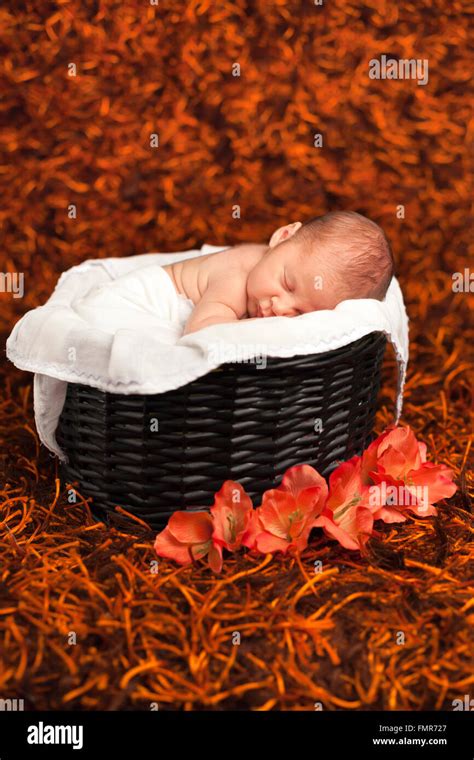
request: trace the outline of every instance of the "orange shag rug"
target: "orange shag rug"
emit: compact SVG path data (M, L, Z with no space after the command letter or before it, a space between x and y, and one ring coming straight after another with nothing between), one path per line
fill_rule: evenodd
M467 3L424 0L403 6L378 0L338 0L319 6L288 0L189 1L184 4L104 1L19 3L7 0L0 10L2 32L0 165L2 244L2 272L24 272L24 298L1 292L1 332L4 340L20 315L46 301L62 271L86 259L248 241L265 241L279 225L336 209L356 209L382 225L392 243L411 321L411 353L403 419L428 446L430 457L453 468L459 488L452 500L439 504L439 517L382 526L383 538L371 541L368 559L319 537L299 558L231 556L218 578L203 565L183 569L160 559L158 574L152 573L154 533L137 523L134 534L93 522L85 499L70 505L57 479L56 461L38 442L32 411L32 377L2 360L0 415L1 459L0 564L0 696L24 698L26 709L148 710L155 701L161 709L406 710L452 710L452 701L472 692L473 561L470 458L470 424L473 327L469 320L469 292L453 293L452 275L467 268L469 199L468 116ZM429 60L429 81L369 79L369 61L382 55ZM377 423L378 432L390 422L394 399L394 360L387 357ZM323 572L314 575L314 560L323 560ZM322 147L315 147L315 134L322 134Z

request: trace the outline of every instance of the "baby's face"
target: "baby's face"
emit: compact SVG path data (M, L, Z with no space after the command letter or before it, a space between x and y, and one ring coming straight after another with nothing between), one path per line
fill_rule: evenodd
M320 251L317 257L301 257L301 244L294 236L268 249L260 261L250 272L247 279L247 310L250 317L292 316L323 309L333 309L341 299L334 293L324 288L324 252Z

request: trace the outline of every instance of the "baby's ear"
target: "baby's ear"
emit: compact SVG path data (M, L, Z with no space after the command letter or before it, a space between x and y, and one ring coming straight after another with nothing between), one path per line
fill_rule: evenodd
M302 224L300 221L283 226L277 229L272 235L269 242L269 246L272 247L276 246L279 243L292 236L297 230L301 228Z

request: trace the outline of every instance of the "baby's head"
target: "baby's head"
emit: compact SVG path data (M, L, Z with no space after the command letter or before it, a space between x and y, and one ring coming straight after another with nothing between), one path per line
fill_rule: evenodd
M295 316L299 314L324 309L332 309L342 300L369 298L383 300L391 280L393 272L393 259L390 246L381 228L376 224L360 214L353 212L339 211L311 219L303 224L296 222L277 229L270 239L268 248L259 262L249 273L247 283L248 316Z

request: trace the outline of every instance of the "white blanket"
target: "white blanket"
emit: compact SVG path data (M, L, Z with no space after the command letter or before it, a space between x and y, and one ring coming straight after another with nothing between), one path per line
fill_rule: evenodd
M46 304L26 313L15 326L7 342L7 357L20 369L34 372L34 397L35 419L40 440L64 461L67 457L57 444L55 433L64 403L67 383L82 383L106 391L123 394L152 394L172 390L191 382L227 361L255 361L258 367L265 368L265 357L288 357L328 351L348 344L373 331L383 331L393 344L398 362L398 387L396 421L400 417L408 351L408 320L398 282L393 278L384 301L361 299L341 302L335 309L314 312L291 318L277 317L214 325L182 337L182 330L193 307L193 302L177 293L169 276L161 267L177 261L219 251L226 247L204 244L202 248L169 254L153 253L129 257L88 260L62 274L53 293Z

